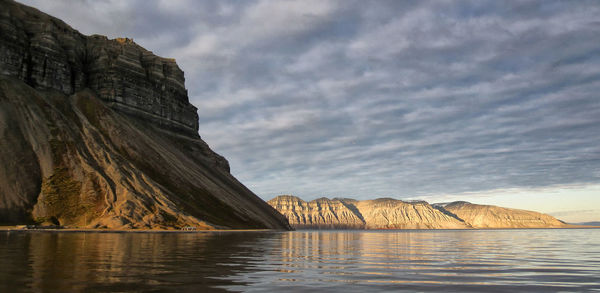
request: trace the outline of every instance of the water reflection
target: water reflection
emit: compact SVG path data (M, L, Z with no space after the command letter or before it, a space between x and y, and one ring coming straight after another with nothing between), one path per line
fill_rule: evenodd
M280 269L268 278L253 283L254 288L292 289L301 291L314 289L351 292L361 292L365 290L388 291L455 291L459 292L488 290L503 291L539 291L550 292L568 289L579 291L600 287L596 276L600 271L600 250L597 246L593 249L591 243L600 244L600 230L505 230L483 231L451 231L357 231L351 232L301 231L281 235L279 254L282 260L277 259L277 255L265 255L262 263L275 263ZM250 281L255 272L251 272L242 279ZM242 291L242 287L231 287Z
M600 288L597 275L600 271L600 230L491 230L487 231L308 231L286 232L191 233L187 234L159 233L68 233L22 232L0 233L0 292L29 291L175 291L179 292L218 291L316 291L322 292L407 291L565 291L582 291Z
M156 233L149 234L135 233L13 233L0 233L0 258L4 262L0 269L0 292L13 292L15 288L20 290L61 292L70 291L145 291L163 288L177 288L181 291L195 291L199 288L213 287L223 285L245 285L241 282L218 280L222 277L245 272L245 261L235 257L239 254L252 255L264 253L264 247L252 244L259 239L258 235L247 236L243 233L216 233L182 234ZM1 290L2 286L10 290Z

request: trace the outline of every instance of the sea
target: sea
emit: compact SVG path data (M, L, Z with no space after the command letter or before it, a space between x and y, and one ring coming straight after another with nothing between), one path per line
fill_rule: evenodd
M367 230L264 232L116 233L22 231L0 232L0 292L322 292L600 292L600 229L513 229L509 230Z

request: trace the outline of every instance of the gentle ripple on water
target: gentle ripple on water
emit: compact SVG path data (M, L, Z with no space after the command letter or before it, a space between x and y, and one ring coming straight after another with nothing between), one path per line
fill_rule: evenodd
M307 231L283 232L148 233L0 232L0 292L39 291L57 292L78 291L162 291L195 292L230 291L259 292L271 291L306 292L346 292L452 291L459 292L473 291L516 292L600 291L600 229L538 229L534 230L427 230L405 231Z

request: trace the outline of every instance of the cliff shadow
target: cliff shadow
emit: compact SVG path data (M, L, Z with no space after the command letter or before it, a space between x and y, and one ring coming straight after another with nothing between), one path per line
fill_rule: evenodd
M444 207L435 205L431 205L433 208L441 212L446 215L454 218L461 222L462 222L468 225L469 226L466 222L455 214L445 209Z
M345 200L341 199L338 200L347 208L351 211L366 225L366 222L362 214L354 204L346 202Z

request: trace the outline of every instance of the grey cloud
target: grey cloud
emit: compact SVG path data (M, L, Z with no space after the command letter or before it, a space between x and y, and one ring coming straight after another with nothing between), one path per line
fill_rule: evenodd
M24 0L86 32L132 37L150 50L176 59L185 72L190 99L199 109L201 136L217 151L229 159L234 175L265 199L284 193L293 193L309 199L324 195L363 198L386 196L415 198L439 194L483 192L494 189L596 183L600 180L600 46L599 2L594 1L565 2L561 1L380 1L366 3L362 1L135 1L51 2Z

